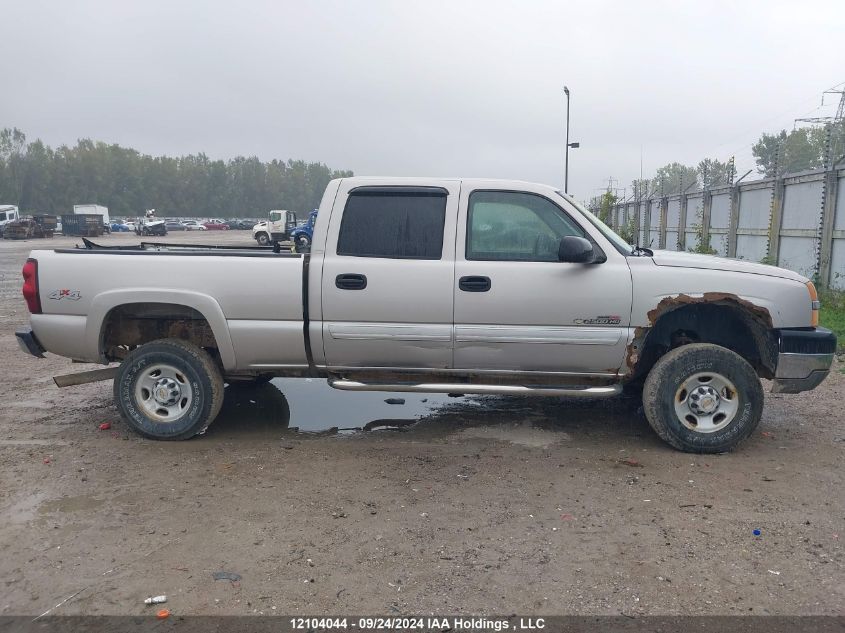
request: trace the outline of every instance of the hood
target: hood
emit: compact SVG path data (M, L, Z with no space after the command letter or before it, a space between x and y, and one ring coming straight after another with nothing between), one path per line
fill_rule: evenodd
M737 259L692 253L661 250L654 250L653 260L656 265L662 266L718 270L742 273L756 274L793 280L800 282L806 282L807 278L793 271L773 266Z

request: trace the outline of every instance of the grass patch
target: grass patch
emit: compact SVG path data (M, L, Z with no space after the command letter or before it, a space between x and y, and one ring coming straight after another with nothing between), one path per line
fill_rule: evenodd
M845 352L845 292L832 290L820 291L821 306L820 315L820 325L833 331L837 337L837 346L840 353Z

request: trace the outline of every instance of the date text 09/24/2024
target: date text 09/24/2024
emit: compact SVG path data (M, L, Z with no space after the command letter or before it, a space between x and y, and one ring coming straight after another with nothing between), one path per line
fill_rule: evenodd
M514 630L541 630L545 628L545 619L529 617L507 618L458 617L382 617L374 616L353 618L347 617L294 617L289 620L292 630L329 630L390 631L464 631L471 632Z

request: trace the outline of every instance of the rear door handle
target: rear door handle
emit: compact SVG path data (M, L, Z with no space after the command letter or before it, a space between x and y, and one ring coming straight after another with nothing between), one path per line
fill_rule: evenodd
M486 292L490 290L491 286L491 281L489 277L483 276L464 276L459 279L459 289L468 292Z
M364 290L367 286L367 279L364 274L344 273L336 276L335 284L337 288L345 290Z

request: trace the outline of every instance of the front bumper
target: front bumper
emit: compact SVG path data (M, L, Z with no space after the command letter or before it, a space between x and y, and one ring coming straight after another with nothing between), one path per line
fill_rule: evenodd
M45 350L35 336L30 326L16 330L15 334L20 348L24 352L39 358L44 358L44 354Z
M779 350L777 367L772 389L772 393L797 393L814 389L826 378L829 373L836 348L836 337L831 331L824 328L812 328L810 329L785 329L779 331Z

